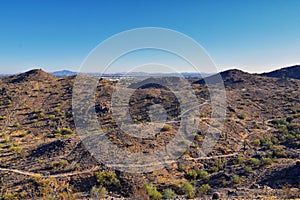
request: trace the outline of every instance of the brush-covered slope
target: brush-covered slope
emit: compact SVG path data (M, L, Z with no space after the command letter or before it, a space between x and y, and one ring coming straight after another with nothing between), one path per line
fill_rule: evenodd
M72 110L72 88L75 76L58 78L40 70L34 70L26 73L0 79L0 192L0 196L18 199L44 198L54 195L62 199L97 197L107 195L116 197L121 196L139 199L149 199L149 182L153 184L161 194L166 189L170 189L183 198L198 196L203 199L218 191L222 197L251 199L255 195L266 196L270 195L279 196L286 193L286 188L293 192L299 186L298 179L292 177L288 171L292 170L295 177L299 177L299 169L300 129L300 79L282 79L250 74L237 70L232 70L221 73L226 89L227 112L221 137L211 153L205 157L198 157L210 119L209 93L201 80L191 84L200 103L209 102L198 108L200 112L198 132L188 150L175 162L162 169L148 173L134 174L117 171L100 163L87 151L76 133ZM153 138L142 139L125 134L120 130L111 111L111 95L116 83L103 79L98 82L95 107L99 123L109 134L109 138L114 144L127 151L138 152L148 152L165 147L165 143L172 139L179 125L177 122L165 127ZM180 107L175 95L165 88L135 85L139 88L130 99L130 115L139 127L150 121L148 108L155 104L162 104L167 111L167 119L172 120L180 115ZM186 191L185 187L191 187L192 191ZM281 176L284 171L289 176Z

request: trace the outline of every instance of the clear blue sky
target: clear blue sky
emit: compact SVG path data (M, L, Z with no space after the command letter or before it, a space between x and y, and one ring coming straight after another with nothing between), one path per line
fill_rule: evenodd
M267 71L284 66L300 63L300 0L216 0L124 0L91 1L53 0L2 0L0 6L0 73L10 73L26 71L31 68L42 68L48 71L53 71L63 69L77 70L81 63L90 51L101 42L112 35L128 29L149 26L165 27L179 31L192 37L204 47L216 63L220 70L231 68L239 68L251 72Z

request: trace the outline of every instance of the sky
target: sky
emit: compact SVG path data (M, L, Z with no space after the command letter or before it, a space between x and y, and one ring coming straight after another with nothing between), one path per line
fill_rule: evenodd
M89 0L85 1L73 0L1 0L0 5L0 73L14 73L21 72L34 68L41 68L47 71L54 71L65 69L77 71L90 52L100 43L115 34L131 29L145 27L161 27L178 31L192 38L200 44L211 57L219 71L231 68L236 68L251 72L263 72L300 63L300 0L294 0L165 0Z

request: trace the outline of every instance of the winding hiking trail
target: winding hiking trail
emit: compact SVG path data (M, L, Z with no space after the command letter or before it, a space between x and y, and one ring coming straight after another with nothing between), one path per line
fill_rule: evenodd
M39 176L45 178L51 177L54 178L65 177L77 175L83 174L87 174L99 170L99 169L101 167L97 166L93 168L88 170L81 171L75 172L63 173L59 174L45 175L46 174L32 172L15 169L5 168L0 167L0 171L9 172L11 172L23 175L30 176Z

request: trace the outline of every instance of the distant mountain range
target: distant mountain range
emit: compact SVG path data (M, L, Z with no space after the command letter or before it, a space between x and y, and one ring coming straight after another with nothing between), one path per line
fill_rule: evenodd
M101 73L87 73L77 72L66 70L62 70L60 71L52 72L51 74L56 76L59 77L64 77L71 76L75 75L79 73L83 74L87 74L95 76L115 77L124 76L159 76L166 75L166 74L170 76L178 76L178 74L176 73L152 73L138 72L124 73L126 72L115 73L111 73L102 75ZM211 75L212 74L206 73L201 73L203 74L198 73L188 72L184 72L180 74L185 77L199 77L203 76L206 77Z
M140 72L124 73L126 72L114 73L106 74L102 75L101 73L88 73L76 72L68 70L59 70L61 71L50 72L50 74L54 75L61 78L71 76L77 75L79 73L92 75L98 77L102 76L111 77L118 77L126 75L127 76L160 76L164 75L173 76L178 76L178 74L174 73L150 73ZM255 74L257 75L276 78L283 78L281 79L287 78L300 79L300 65L295 65L293 66L287 67L276 70L269 72L259 74ZM203 77L207 77L211 76L212 79L216 76L210 73L205 73L199 74L201 73L187 72L182 72L181 75L185 77L196 78L203 76ZM221 72L220 74L223 79L226 79L226 77L232 74L242 74L246 75L246 74L250 75L250 73L244 72L240 70L235 69L233 70L229 70ZM7 77L12 75L14 74L0 74L0 78L3 77Z
M56 76L59 77L65 77L70 76L77 75L77 72L72 71L68 70L63 70L59 71L56 71L51 73L51 74Z

